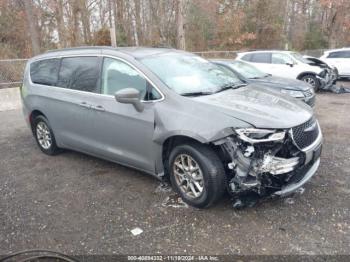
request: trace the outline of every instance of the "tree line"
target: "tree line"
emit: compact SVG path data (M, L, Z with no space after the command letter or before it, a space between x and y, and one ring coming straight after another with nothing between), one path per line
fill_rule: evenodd
M0 58L18 58L29 57L49 49L86 45L147 46L168 46L190 51L223 50L258 49L267 48L299 50L342 47L350 44L350 0L344 0L0 0Z

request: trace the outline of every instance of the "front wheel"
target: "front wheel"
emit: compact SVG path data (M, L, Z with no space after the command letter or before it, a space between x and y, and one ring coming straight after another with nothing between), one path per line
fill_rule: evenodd
M172 185L186 203L194 207L202 208L208 207L218 201L222 196L226 187L226 178L223 165L216 153L210 147L197 143L192 143L176 146L172 151L169 158L170 181Z
M307 83L313 87L316 93L317 90L318 92L319 86L320 88L320 83L318 79L317 80L316 76L309 74L310 75L306 75L301 78L301 80Z

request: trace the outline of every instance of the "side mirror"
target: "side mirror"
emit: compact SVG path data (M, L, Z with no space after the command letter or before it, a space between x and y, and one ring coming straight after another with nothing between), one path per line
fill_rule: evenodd
M138 112L142 112L144 108L144 105L141 103L140 92L134 88L125 88L115 93L115 98L118 102L126 104L132 104Z
M292 62L286 62L286 65L290 65L288 66L293 67L294 65L294 63Z

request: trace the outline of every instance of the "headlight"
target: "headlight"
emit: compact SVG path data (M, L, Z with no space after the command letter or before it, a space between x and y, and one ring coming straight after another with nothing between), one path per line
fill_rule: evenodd
M281 92L285 94L287 94L293 97L298 98L303 98L304 96L302 92L300 91L295 90L281 89Z
M252 144L257 143L266 142L281 141L284 139L286 132L284 131L279 131L267 129L266 129L244 128L242 129L235 129L235 131L240 139L244 141Z

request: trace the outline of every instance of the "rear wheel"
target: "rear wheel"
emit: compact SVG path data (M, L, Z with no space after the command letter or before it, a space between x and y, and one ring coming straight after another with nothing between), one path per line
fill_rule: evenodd
M192 143L184 145L179 145L174 148L170 154L169 161L170 180L172 185L186 203L197 208L202 208L210 206L219 200L222 196L225 190L226 178L223 165L216 153L212 149L207 146L195 143Z
M57 146L55 138L52 130L47 119L44 116L40 115L35 117L33 121L33 133L37 143L42 152L43 152L48 155L53 155L58 154L60 150Z
M309 74L304 76L300 79L303 81L307 83L313 87L315 91L319 91L318 90L320 86L320 83L318 79L313 75Z

